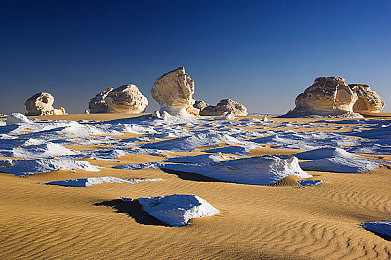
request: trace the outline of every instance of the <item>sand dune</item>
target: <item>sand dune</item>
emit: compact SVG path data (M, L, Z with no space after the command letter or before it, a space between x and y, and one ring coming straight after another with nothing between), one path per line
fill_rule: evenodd
M289 178L274 186L259 186L228 183L186 173L169 172L158 169L127 170L111 168L118 165L156 161L163 161L165 157L137 154L128 154L115 161L107 161L87 159L91 164L103 167L100 172L89 172L77 170L73 172L63 170L23 177L0 173L1 197L0 224L0 259L104 259L237 259L387 259L391 258L391 242L359 227L358 223L391 219L391 193L389 189L391 182L391 171L386 168L377 168L368 173L356 174L308 171L314 178L328 181L313 187L296 188L294 178ZM136 198L176 194L196 194L221 211L219 215L191 220L191 224L183 227L170 227L149 216L136 202L129 203L119 200L121 196ZM162 181L133 184L121 183L105 183L87 188L44 185L38 183L60 180L108 176L127 179L144 178L162 178ZM293 154L304 150L290 149L273 149L268 147L252 149L250 156L269 154ZM192 155L201 153L202 148L192 152L177 152L172 155ZM81 119L74 115L60 117L64 119ZM93 115L97 119L112 119L105 116ZM294 120L305 124L310 119ZM66 145L71 149L75 149L76 145ZM93 147L81 146L80 150ZM384 159L391 159L388 154Z

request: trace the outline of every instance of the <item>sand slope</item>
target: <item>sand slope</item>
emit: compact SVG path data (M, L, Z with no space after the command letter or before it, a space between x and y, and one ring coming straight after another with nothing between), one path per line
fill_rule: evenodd
M364 222L391 219L391 171L385 168L376 169L366 174L350 174L309 171L314 177L328 182L313 187L301 188L290 186L258 186L227 183L185 173L168 173L158 169L126 170L110 168L115 165L156 161L163 161L163 157L144 155L125 155L119 162L109 161L87 160L96 165L103 166L100 172L62 171L35 175L24 178L0 173L0 259L183 259L376 259L391 259L391 243L357 225ZM191 220L191 225L182 227L169 227L142 212L139 204L120 201L120 196L135 198L174 194L174 193L195 194L208 201L211 205L220 210L220 215ZM162 181L133 184L119 183L107 183L87 188L78 188L44 185L38 183L58 180L101 176L111 176L119 178L162 178ZM252 151L254 155L278 153L282 150L266 148ZM284 150L288 155L292 150ZM195 153L177 153L184 155Z

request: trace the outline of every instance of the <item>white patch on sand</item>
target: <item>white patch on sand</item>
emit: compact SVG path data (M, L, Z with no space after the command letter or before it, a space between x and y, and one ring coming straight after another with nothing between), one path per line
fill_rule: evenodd
M72 150L66 148L59 144L49 142L49 143L34 145L21 146L12 148L12 150L0 150L0 155L7 157L12 157L28 159L34 159L51 158L64 156L68 156L77 155L78 153Z
M359 225L368 230L374 232L385 235L389 237L391 237L391 220L387 220L383 221L370 222L359 224Z
M223 161L229 159L236 159L236 157L230 156L225 156L220 153L216 154L206 154L191 156L183 156L171 157L166 159L165 162L182 163L200 164L200 163L204 164L207 163L207 164L215 162Z
M6 125L19 124L23 124L21 123L28 124L32 124L33 122L28 119L25 115L18 113L13 113L7 116Z
M195 135L173 139L152 143L148 143L142 146L142 148L151 148L156 149L173 151L180 152L192 151L199 147L206 146L212 146L217 145L221 143L234 144L240 144L244 142L239 140L235 138L225 134L207 133L200 133Z
M13 174L19 176L29 175L37 173L44 173L59 170L65 170L74 171L78 170L93 171L99 171L98 167L92 165L88 162L84 161L62 160L47 159L29 160L2 159L0 160L0 171L3 172Z
M55 185L73 187L90 187L98 184L107 183L127 183L134 184L144 182L154 181L158 181L162 180L161 178L151 179L124 179L113 177L107 176L105 177L94 177L84 178L74 179L55 181L44 183L43 184L51 185Z
M123 165L115 166L112 168L120 169L132 170L145 169L145 168L152 169L160 169L164 164L157 162L146 162L148 163L133 164L127 165Z
M301 168L305 170L322 171L330 172L353 173L358 173L367 172L372 170L381 166L382 165L371 160L358 157L340 148L322 148L311 151L296 154L295 156L301 159L315 159L311 161L305 161L300 163Z
M248 145L236 146L227 146L203 150L203 152L212 153L221 153L237 155L242 156L249 154L251 150L259 146L255 144L246 144Z

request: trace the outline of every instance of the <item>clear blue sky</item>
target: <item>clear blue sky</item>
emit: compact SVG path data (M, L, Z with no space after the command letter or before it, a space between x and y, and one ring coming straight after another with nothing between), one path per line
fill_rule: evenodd
M150 89L158 76L179 66L185 66L186 70L195 81L196 88L194 97L215 105L222 98L231 98L246 105L250 112L273 113L283 113L294 107L294 98L313 82L314 78L320 76L343 76L348 83L363 83L371 85L387 103L384 112L391 112L391 0L377 0L325 1L320 0L254 1L162 1L98 1L68 0L34 1L0 0L0 113L25 112L24 101L37 92L46 91L55 96L55 107L64 106L69 113L82 113L88 106L89 99L107 87L116 87L128 83L136 84L150 101L149 111L159 107L150 94Z

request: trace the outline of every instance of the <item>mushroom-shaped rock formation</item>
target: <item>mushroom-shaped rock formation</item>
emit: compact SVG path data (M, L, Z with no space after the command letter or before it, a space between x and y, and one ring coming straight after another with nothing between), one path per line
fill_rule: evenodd
M140 92L137 86L130 84L128 85L124 85L117 88L109 92L104 99L106 103L108 108L107 112L112 113L143 113L148 105L148 101L146 97Z
M295 101L296 107L285 115L287 117L311 116L313 115L328 116L351 117L361 117L361 115L353 112L353 106L358 99L357 95L345 82L344 78L340 77L320 77L315 79L314 83L303 92L297 96Z
M371 89L369 85L361 84L349 84L349 86L352 90L353 92L357 94L358 98L353 107L353 111L361 114L362 113L378 113L384 108L385 104L384 102L376 92L372 90Z
M203 116L220 116L228 114L230 114L233 116L246 116L247 114L247 110L245 106L237 102L230 99L223 99L215 106L208 105L203 101L198 101L193 105L197 108L200 109L200 115Z
M163 75L158 78L155 82L151 90L152 97L161 105L161 111L166 111L172 115L185 115L189 112L195 114L193 106L194 100L192 96L194 93L194 82L186 72L184 67L180 67Z
M132 84L123 85L115 89L109 88L105 91L101 92L91 99L89 103L89 113L140 113L144 112L148 104L147 98L139 91L138 87Z
M52 105L53 105L54 101L54 97L49 93L43 92L41 92L34 95L28 99L26 100L25 104L27 112L26 115L31 116L52 115L62 115L66 114L65 110L62 106L58 109L54 109Z
M107 88L107 90L99 93L93 98L90 99L89 104L89 113L107 113L108 107L104 99L105 99L108 94L114 89L112 88Z

